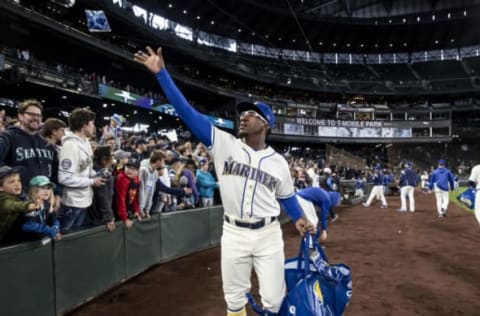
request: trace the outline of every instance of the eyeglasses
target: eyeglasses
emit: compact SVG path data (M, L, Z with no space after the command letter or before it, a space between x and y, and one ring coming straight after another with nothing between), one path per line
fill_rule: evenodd
M249 110L242 112L240 115L241 118L246 117L256 117L258 118L268 125L269 125L268 121L265 118L255 111L251 110Z
M35 113L31 112L24 112L24 114L27 114L33 117L42 118L42 114Z

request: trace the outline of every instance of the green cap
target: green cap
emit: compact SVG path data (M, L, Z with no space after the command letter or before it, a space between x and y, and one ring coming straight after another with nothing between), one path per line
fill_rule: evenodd
M31 179L29 182L29 187L41 187L47 185L51 186L53 189L55 186L55 184L50 181L48 177L41 175L40 176L36 176L32 178Z

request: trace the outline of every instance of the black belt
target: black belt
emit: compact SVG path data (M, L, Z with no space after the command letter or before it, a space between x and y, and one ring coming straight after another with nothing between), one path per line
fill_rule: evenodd
M244 222L243 222L236 220L231 219L228 215L224 215L224 217L225 221L229 223L238 227L253 229L258 229L264 227L266 224L266 222L265 218L261 219L260 221L252 223ZM270 222L268 224L274 222L278 218L274 216L270 218Z

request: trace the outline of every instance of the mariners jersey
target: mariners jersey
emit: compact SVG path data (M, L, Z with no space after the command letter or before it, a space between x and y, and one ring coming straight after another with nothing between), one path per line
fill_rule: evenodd
M293 186L287 161L270 147L257 151L250 147L234 136L212 126L212 144L209 149L212 155L220 185L220 192L225 214L243 219L251 219L278 216L280 212L280 206L276 199L284 199L294 195Z
M472 168L471 174L468 180L476 183L476 189L479 190L480 190L480 165L478 165Z

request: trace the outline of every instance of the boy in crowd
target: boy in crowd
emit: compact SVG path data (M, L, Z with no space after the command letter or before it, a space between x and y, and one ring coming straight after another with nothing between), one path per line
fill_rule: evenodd
M114 152L115 166L114 170L113 171L114 176L117 176L118 174L123 172L125 164L127 163L129 158L131 157L131 153L123 150L118 150Z
M150 159L146 159L141 162L139 174L139 178L140 182L139 187L139 204L140 212L143 213L146 218L150 218L150 213L152 209L153 201L153 197L155 190L157 181L159 176L157 171L163 169L165 156L162 151L157 150L151 153Z
M132 219L137 218L140 222L141 216L139 207L138 196L139 185L138 172L140 165L139 161L134 158L130 158L125 166L124 172L118 174L114 187L115 191L115 204L117 211L118 218L123 221L127 228L131 228L133 224Z
M94 170L96 170L98 176L103 177L105 181L105 185L96 187L93 188L94 194L92 204L88 210L93 226L105 225L107 230L111 232L115 229L115 221L112 207L114 186L114 178L112 174L113 159L111 153L111 147L107 145L102 146L98 146L94 153Z
M12 236L14 226L16 223L17 219L21 213L27 213L35 210L41 208L41 201L39 200L34 202L28 201L23 201L18 197L22 192L22 184L20 178L19 168L12 168L8 166L2 166L0 169L0 241L7 239L14 239L15 236Z

